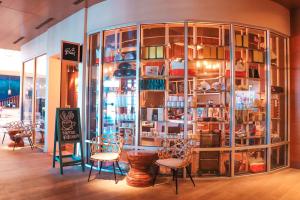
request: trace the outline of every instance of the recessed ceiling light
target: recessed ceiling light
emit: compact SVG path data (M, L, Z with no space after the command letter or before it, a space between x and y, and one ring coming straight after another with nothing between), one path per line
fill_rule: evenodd
M73 2L73 5L77 5L83 2L85 0L77 0Z
M39 29L47 24L53 20L55 19L51 17L47 19L37 26L36 25L36 29Z
M24 36L23 36L19 38L12 43L15 44L16 44L25 38Z

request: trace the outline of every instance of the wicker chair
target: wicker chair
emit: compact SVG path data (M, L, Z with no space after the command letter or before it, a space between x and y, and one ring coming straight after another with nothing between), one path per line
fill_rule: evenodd
M155 163L157 165L153 181L153 186L154 186L157 175L159 171L160 166L166 167L171 169L173 176L173 180L177 181L176 182L176 194L178 194L178 170L181 169L186 169L187 173L191 180L195 188L195 184L193 179L191 175L190 167L192 155L192 149L191 151L192 146L190 145L190 141L186 139L177 139L175 140L170 142L169 140L165 140L164 142L163 149L159 150L158 154L159 158Z
M26 125L22 125L21 127L17 127L21 129L21 131L20 132L13 136L13 140L16 141L17 141L19 139L27 138L29 143L32 150L34 149L34 145L32 140L31 139L32 136L36 126L35 124L30 124ZM15 143L13 149L14 151L15 149L16 142Z
M21 121L15 121L7 123L3 126L1 127L6 130L2 133L4 133L2 140L2 145L4 142L6 134L8 134L8 131L11 129L15 129L19 128L23 126L23 122Z
M123 137L119 136L111 136L107 137L99 136L92 139L91 148L91 152L90 156L91 166L89 174L88 181L89 183L91 174L95 162L100 162L100 164L99 175L100 175L103 163L104 162L111 162L113 163L113 167L115 183L117 184L115 168L115 162L122 176L123 174L119 164L119 160L121 155L124 143L124 141Z

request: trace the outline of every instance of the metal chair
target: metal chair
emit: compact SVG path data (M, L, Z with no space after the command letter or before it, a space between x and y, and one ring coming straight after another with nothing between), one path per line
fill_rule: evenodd
M195 188L195 184L193 178L192 178L190 169L192 154L192 146L190 145L190 141L186 139L177 139L172 142L171 143L168 139L164 141L163 149L159 150L158 154L159 158L155 163L157 165L153 181L153 187L155 184L156 178L159 171L160 166L166 167L171 169L173 176L173 181L175 178L176 186L176 194L178 194L178 170L181 169L186 169L187 173L191 180Z
M120 171L121 175L123 175L123 173L121 169L119 164L119 160L121 155L124 143L124 141L123 137L111 135L112 136L105 137L101 136L95 137L92 139L91 148L91 152L90 156L91 166L89 174L88 181L89 183L91 174L95 162L100 162L100 166L99 175L100 175L103 163L104 162L111 162L113 163L113 167L115 183L117 184L115 168L115 162Z

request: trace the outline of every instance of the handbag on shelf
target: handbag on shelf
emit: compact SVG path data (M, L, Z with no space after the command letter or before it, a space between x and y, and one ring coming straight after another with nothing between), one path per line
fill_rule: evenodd
M255 173L264 172L266 169L265 160L264 162L263 158L259 157L258 158L254 158L249 160L249 170L251 173Z

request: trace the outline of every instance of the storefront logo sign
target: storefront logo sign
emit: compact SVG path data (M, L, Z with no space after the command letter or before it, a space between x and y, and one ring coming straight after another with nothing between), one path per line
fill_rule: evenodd
M79 62L80 58L79 59L80 51L80 44L66 41L62 41L62 50L61 48L62 56L61 54L62 60L65 60Z

